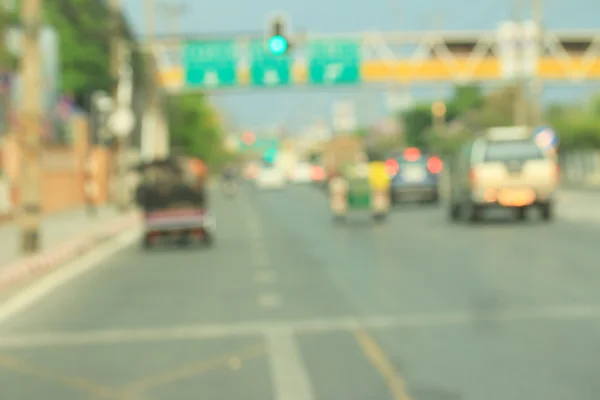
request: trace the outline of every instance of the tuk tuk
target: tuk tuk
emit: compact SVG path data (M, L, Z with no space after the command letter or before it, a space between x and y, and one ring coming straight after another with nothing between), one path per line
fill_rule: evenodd
M338 172L330 180L329 188L330 194L330 207L335 221L343 221L350 211L358 211L369 212L375 220L382 221L387 217L390 207L389 191L390 179L386 169L384 163L379 161L369 162L365 153L357 153L355 160L342 166Z
M185 245L193 241L198 241L206 245L212 245L214 241L215 225L214 218L207 210L208 201L205 186L206 171L201 164L194 160L191 161L173 158L167 158L140 164L137 168L142 175L142 181L136 190L136 201L144 213L144 233L142 242L143 248L148 249L158 242L174 239L181 245Z

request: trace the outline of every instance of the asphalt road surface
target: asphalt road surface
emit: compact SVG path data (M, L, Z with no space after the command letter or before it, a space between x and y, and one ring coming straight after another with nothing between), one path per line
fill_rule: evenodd
M138 246L129 247L0 325L0 399L5 400L74 399L159 400L507 400L597 400L600 396L598 365L600 357L599 222L571 220L567 204L560 204L560 217L551 224L534 221L522 223L500 218L478 225L448 224L442 207L404 206L395 211L387 222L377 225L359 215L344 226L332 225L324 195L311 187L289 187L282 191L266 192L243 191L237 198L225 199L216 194L215 205L218 221L218 242L212 250L163 248L144 253Z

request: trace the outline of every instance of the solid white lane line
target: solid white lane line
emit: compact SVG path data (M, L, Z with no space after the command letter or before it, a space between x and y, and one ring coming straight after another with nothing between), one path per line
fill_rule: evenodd
M267 348L273 387L274 397L275 400L314 400L314 392L305 366L301 356L298 344L291 330L283 330L270 333L266 336Z
M469 325L479 321L476 317L466 312L426 314L413 314L393 316L375 316L358 319L351 317L298 320L262 321L214 325L195 325L164 328L158 327L143 329L118 329L97 331L67 332L51 332L32 334L22 334L0 335L0 348L23 348L85 346L125 343L197 340L212 338L241 337L263 335L284 330L290 330L296 333L308 334L352 331L360 328L369 329L412 328L441 329L451 326ZM600 318L600 306L593 305L508 310L498 315L490 315L479 320L501 323L555 321L579 321L596 320Z
M7 301L0 305L0 325L10 318L28 309L51 292L75 279L79 276L99 265L103 261L124 248L131 245L139 239L141 232L139 228L135 228L124 232L124 233L92 250L80 258L75 260L60 268L23 290L17 293Z
M277 279L277 275L275 271L266 269L267 270L259 270L254 273L253 277L255 282L265 284L270 283L274 283Z
M258 298L258 303L262 308L269 309L277 308L281 307L282 303L282 299L281 298L278 294L272 293L261 293Z
M242 209L246 223L247 228L251 239L252 251L252 258L253 266L259 268L270 266L270 259L262 231L260 222L255 210L250 205L249 201L246 200L241 202Z

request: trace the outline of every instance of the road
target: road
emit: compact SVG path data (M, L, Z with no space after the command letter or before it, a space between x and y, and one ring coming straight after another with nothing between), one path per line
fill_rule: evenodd
M280 192L244 192L234 199L215 198L219 234L217 246L211 250L163 248L148 253L131 246L0 325L0 397L4 400L152 399L335 400L565 400L597 400L600 387L596 372L600 355L600 294L598 290L598 223L570 220L566 211L552 224L533 221L529 225L500 219L473 226L448 224L442 208L405 206L394 212L387 223L379 225L358 219L345 226L332 225L323 194L310 187L290 187Z

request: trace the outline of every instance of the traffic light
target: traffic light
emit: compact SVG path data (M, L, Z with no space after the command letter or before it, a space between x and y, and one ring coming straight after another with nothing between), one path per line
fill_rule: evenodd
M273 163L275 160L277 153L277 149L273 148L266 149L263 155L264 161L268 163Z
M248 132L244 132L242 135L242 142L247 146L251 146L255 143L256 139L256 137L254 133L249 131Z
M287 32L286 25L283 19L279 17L273 20L270 25L270 32L269 32L267 45L270 52L274 55L278 56L287 54L290 49L290 45Z

